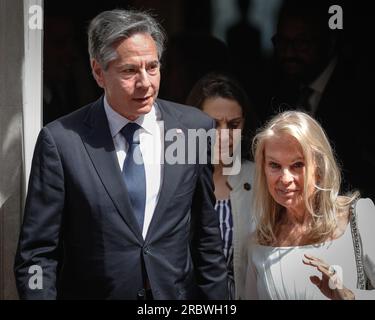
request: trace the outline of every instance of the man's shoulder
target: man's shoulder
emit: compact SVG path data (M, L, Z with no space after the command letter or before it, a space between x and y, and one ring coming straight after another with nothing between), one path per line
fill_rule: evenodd
M98 100L81 107L73 112L59 118L45 125L45 128L52 132L66 130L76 129L83 126L84 122L89 119L89 115L94 106L101 102L99 98Z
M199 109L195 107L182 104L162 99L157 99L157 103L160 108L164 111L168 112L184 124L189 128L211 128L213 123L213 119Z
M96 101L88 104L82 107L71 113L61 117L47 124L41 129L40 136L43 137L50 137L47 139L52 139L54 143L60 146L65 146L68 148L74 144L77 140L80 141L81 137L87 135L90 131L91 125L95 122L95 117L102 116L97 112L93 111L100 111L101 98ZM105 116L104 109L103 111L103 116Z

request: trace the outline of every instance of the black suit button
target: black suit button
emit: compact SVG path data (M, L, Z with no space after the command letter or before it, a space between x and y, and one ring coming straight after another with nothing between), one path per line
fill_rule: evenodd
M150 254L150 250L149 247L146 246L143 251L144 251L145 256L146 255Z
M248 191L252 190L251 189L251 185L249 183L245 183L244 185L244 189Z
M141 299L145 297L145 289L140 289L137 293L138 300L139 299Z

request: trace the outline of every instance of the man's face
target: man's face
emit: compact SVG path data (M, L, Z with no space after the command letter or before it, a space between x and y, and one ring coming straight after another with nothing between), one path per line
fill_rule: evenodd
M107 70L104 70L96 60L92 60L92 67L94 71L94 75L99 86L105 90L107 100L113 109L125 117L132 121L144 114L150 112L159 90L160 80L160 67L156 43L149 34L139 33L117 43L115 47L117 54L117 58L109 63Z
M280 20L277 33L273 39L275 50L276 58L284 74L290 79L302 81L311 81L318 71L327 53L327 48L323 45L324 41L319 33L318 29L313 23L306 19L295 17L285 17Z

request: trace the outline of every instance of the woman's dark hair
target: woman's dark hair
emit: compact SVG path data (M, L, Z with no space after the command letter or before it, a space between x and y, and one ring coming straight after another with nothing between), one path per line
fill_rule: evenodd
M252 138L256 130L257 122L254 106L249 100L248 96L236 79L229 75L214 72L208 74L203 77L195 84L186 101L186 104L196 107L202 110L205 101L210 98L223 98L236 101L240 105L244 119L244 127L242 133L242 147L241 154L244 159L251 159L251 144Z

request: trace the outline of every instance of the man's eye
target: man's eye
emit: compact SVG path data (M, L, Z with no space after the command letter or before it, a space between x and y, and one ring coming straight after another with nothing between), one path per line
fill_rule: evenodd
M294 46L298 49L303 49L309 46L311 42L309 39L301 38L296 38L298 39L294 39L293 44L294 42Z
M147 71L149 74L153 74L157 73L159 66L158 64L152 64L154 65L150 65L147 69Z
M136 73L136 69L134 68L126 68L125 70L124 68L122 72L127 75L132 75Z

